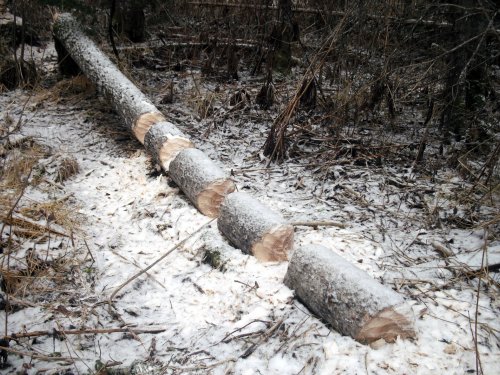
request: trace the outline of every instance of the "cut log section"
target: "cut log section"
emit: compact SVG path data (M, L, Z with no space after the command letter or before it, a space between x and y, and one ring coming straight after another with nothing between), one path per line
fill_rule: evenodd
M294 231L292 226L285 222L282 216L274 212L262 203L243 192L237 192L228 195L224 200L220 209L218 223L219 230L227 237L227 239L237 247L245 252L253 255L261 261L282 261L287 260L287 255L293 244L293 237Z
M200 150L193 148L188 148L180 152L171 163L169 169L169 174L176 183L199 210L202 213L210 217L218 217L220 206L224 198L235 190L235 184L217 165Z
M169 122L165 121L153 125L146 134L144 140L144 144L146 149L153 158L156 163L166 171L169 171L170 163L174 160L178 153L184 149L194 147L192 143L176 126Z
M55 37L69 53L73 59L88 78L95 83L99 90L107 96L130 130L139 141L143 144L145 135L154 124L165 121L165 117L161 113L143 93L122 73L116 67L104 53L83 33L79 24L69 13L56 14L53 29Z
M410 307L398 293L376 281L363 271L350 263L329 249L318 245L310 245L294 250L285 278L285 285L294 290L297 297L316 314L329 323L334 329L363 343L369 343L382 338L391 343L398 337L405 338L414 337L415 333L413 326L414 318Z

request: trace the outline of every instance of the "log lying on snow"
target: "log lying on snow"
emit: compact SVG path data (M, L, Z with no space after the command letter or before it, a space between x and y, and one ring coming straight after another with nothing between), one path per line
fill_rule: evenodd
M282 216L274 212L257 200L245 193L241 192L237 192L228 195L224 200L220 208L218 223L219 229L227 238L232 243L238 248L262 261L282 261L287 260L287 255L293 244L293 226L286 223Z
M362 343L369 343L382 338L389 342L394 341L398 336L402 338L414 337L415 333L413 327L413 316L410 308L399 294L377 282L367 274L327 248L316 245L310 245L294 250L284 281L287 286L294 290L297 297L315 313L332 325L334 329L345 335L349 335Z
M151 128L166 121L165 117L151 102L124 74L119 71L109 59L81 30L79 23L69 14L56 14L53 29L55 37L69 53L73 59L88 78L97 85L98 89L106 95L125 122L128 128L140 142L144 143L145 136ZM175 155L178 150L187 147L192 147L191 142L172 124L167 127L161 126L155 130L155 134L151 138L155 140L153 150L173 149L175 151L166 151L167 154ZM157 135L161 131L167 131L163 136ZM160 139L164 141L165 145L158 145Z
M171 163L169 169L169 175L199 210L205 215L212 217L218 217L220 206L224 198L235 190L235 185L217 165L200 150L193 148L189 148L180 152Z

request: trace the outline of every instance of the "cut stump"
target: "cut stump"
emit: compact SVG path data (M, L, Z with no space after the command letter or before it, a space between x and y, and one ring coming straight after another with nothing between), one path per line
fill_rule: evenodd
M237 192L228 195L224 200L220 208L218 223L218 228L234 246L246 252L253 255L261 261L283 261L287 260L287 255L293 244L293 238L294 230L292 226L285 222L282 216L276 213L260 202L246 193L241 192Z
M363 343L369 343L382 338L389 342L395 341L397 337L405 338L414 337L413 316L411 309L400 295L391 289L379 283L363 271L329 249L318 245L310 245L294 250L285 278L285 285L294 290L297 297L316 314L330 324L336 330L344 335L348 335Z
M189 148L179 152L175 159L171 163L169 169L169 174L176 183L199 210L202 213L210 217L218 217L220 206L224 198L235 190L235 184L217 165L200 150L193 148Z

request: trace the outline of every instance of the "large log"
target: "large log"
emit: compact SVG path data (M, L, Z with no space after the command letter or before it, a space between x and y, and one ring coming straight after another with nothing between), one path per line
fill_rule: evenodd
M297 297L315 313L331 325L334 329L363 343L369 343L382 338L389 342L394 341L397 337L406 338L414 336L413 317L410 307L398 293L376 281L363 271L325 247L316 245L309 245L294 250L284 281L285 285L294 290Z
M200 150L193 148L189 148L180 152L171 163L169 169L169 175L199 210L204 214L210 217L219 217L219 208L224 198L235 190L235 184L217 165Z
M165 121L165 117L161 113L153 104L124 74L120 72L104 53L83 33L79 24L69 13L56 14L53 29L54 36L70 54L73 59L88 78L95 83L99 90L107 96L116 110L124 120L128 128L140 142L144 143L145 136L149 129L155 124Z
M287 260L287 255L293 244L293 226L285 222L282 216L272 211L266 206L254 198L247 194L242 192L237 192L228 195L224 200L220 208L218 223L219 229L228 239L232 243L238 248L247 253L252 254L261 261L282 261Z

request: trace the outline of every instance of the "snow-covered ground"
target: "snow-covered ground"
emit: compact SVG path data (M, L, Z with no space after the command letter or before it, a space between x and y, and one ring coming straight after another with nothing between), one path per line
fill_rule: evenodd
M451 216L460 216L460 203L470 186L452 171L442 172L427 181L403 165L366 166L325 164L315 167L297 160L267 167L260 150L270 124L261 121L250 111L227 115L226 121L214 127L210 120L197 121L192 106L192 97L179 95L178 102L162 108L197 145L232 175L240 190L247 191L293 221L332 221L344 223L346 227L296 227L295 248L309 243L323 244L404 295L415 315L416 339L363 345L330 329L307 310L282 283L288 263L263 263L228 246L219 249L226 263L223 272L202 262L207 237L220 237L214 221L145 274L125 285L116 295L111 307L107 300L118 287L210 220L201 215L165 174L156 173L141 145L127 137L117 118L102 99L83 94L78 101L68 93L57 99L40 93L29 98L29 92L17 91L0 94L1 119L18 119L26 102L22 134L50 147L60 155L70 155L77 159L81 171L61 186L53 186L42 193L28 189L21 206L42 199L68 197L67 202L84 220L73 239L80 267L67 277L75 279L66 304L42 298L8 315L6 334L57 329L94 329L162 327L162 332L151 334L125 332L96 334L67 335L64 340L47 336L11 341L11 349L48 356L53 360L35 359L10 353L4 373L16 373L24 367L26 373L92 373L103 364L112 369L132 366L134 373L267 374L458 374L475 373L478 359L484 374L497 374L500 359L498 286L466 275L463 254L487 253L491 260L500 250L499 234L486 227L451 229ZM486 202L475 214L492 218L498 205ZM435 244L446 247L458 256L445 262ZM55 355L65 358L63 362L54 360ZM498 283L496 274L489 274Z

